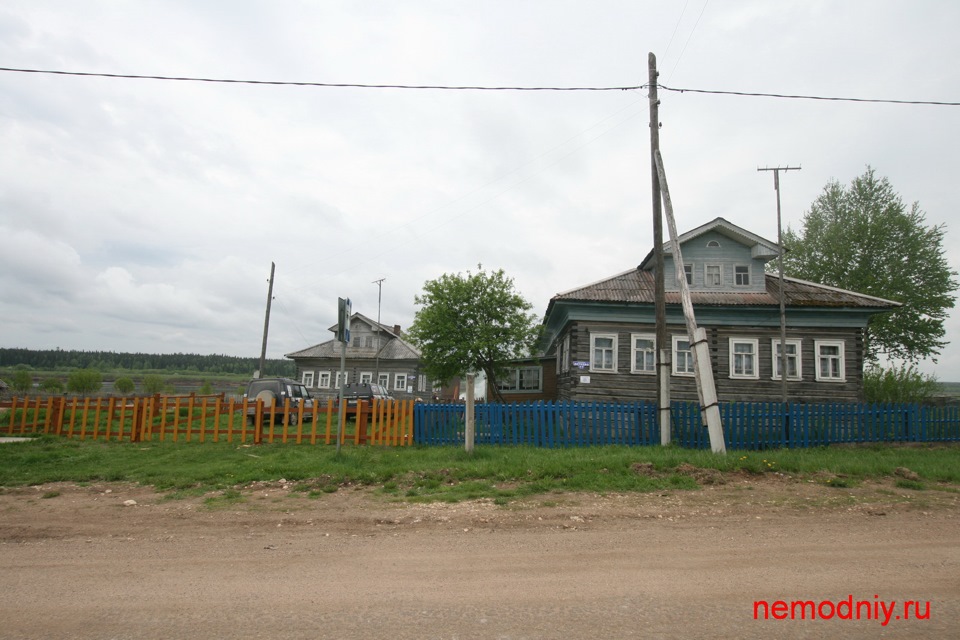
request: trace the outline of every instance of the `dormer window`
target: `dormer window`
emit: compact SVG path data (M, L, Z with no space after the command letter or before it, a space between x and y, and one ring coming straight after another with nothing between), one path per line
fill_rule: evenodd
M738 265L734 267L735 271L735 285L740 286L750 286L750 268L746 265Z
M721 265L705 265L704 272L704 285L707 287L720 287L722 284L722 270Z

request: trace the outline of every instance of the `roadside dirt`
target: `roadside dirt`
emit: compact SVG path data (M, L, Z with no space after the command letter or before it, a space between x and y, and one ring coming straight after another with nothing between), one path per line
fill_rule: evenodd
M702 638L955 637L960 619L960 494L947 487L914 491L896 487L893 481L845 488L773 474L726 477L700 490L618 495L552 494L500 507L489 501L418 504L397 503L368 489L345 488L315 498L283 482L243 487L237 493L173 500L146 487L121 484L61 484L0 490L0 638ZM754 620L754 601L829 601L819 611L829 613L846 600L865 601L860 618ZM905 600L919 601L910 617L929 611L928 619L903 619ZM881 607L895 605L887 622Z

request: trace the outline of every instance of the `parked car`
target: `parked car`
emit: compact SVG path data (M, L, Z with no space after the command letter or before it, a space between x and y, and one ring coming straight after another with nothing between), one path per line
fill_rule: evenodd
M370 403L373 399L381 400L392 400L393 398L383 386L375 383L349 383L343 387L343 396L348 406L355 406L358 400ZM339 401L339 395L337 400Z
M244 397L253 400L263 400L265 414L275 405L278 410L275 414L274 422L282 423L284 417L282 410L285 400L289 397L291 410L288 416L288 424L296 424L298 414L293 412L303 405L305 421L312 420L313 401L305 386L295 380L287 378L261 378L251 380L248 384ZM255 405L247 409L248 419L252 421L256 411Z

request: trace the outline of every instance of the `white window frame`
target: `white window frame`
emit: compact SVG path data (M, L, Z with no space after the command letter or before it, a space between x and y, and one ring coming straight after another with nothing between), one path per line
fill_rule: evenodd
M373 383L373 372L366 371L368 372L360 372L359 383Z
M801 356L802 340L798 339L787 339L786 344L788 348L787 357L787 371L789 372L790 368L789 361L794 360L796 364L795 368L796 374L787 376L788 380L802 380L802 360ZM780 362L779 352L780 338L773 338L771 340L772 380L781 380L779 372ZM788 351L791 346L796 350L793 355Z
M691 377L695 375L695 365L693 361L693 350L687 335L672 335L672 374L676 376L687 377ZM679 356L681 352L678 348L679 342L684 342L688 344L688 349L682 351L689 354L689 370L679 371L678 367L680 360Z
M618 333L590 333L590 371L601 373L617 373L618 369ZM613 344L609 347L601 347L605 351L610 349L612 357L612 366L608 368L597 364L595 360L596 341L599 339L611 339Z
M759 340L754 338L745 338L731 337L729 340L729 377L732 379L759 379ZM747 367L741 365L743 370L738 371L738 361L742 359L745 363L748 357L752 372L746 372ZM748 345L751 349L749 353L745 352L737 352L737 345Z
M315 375L314 371L303 371L301 381L304 387L310 388L314 386Z
M734 285L740 287L745 287L750 286L751 278L751 270L750 265L734 265ZM746 282L741 282L741 275L746 275ZM746 271L738 271L744 269Z
M704 264L704 288L718 288L723 286L723 265L719 264ZM712 268L717 270L718 281L715 283L710 282L709 276Z
M378 377L377 384L385 389L389 388L390 373L386 372L379 372Z
M343 374L343 381L344 385L349 384L349 371L341 372L337 370L335 378L335 384L334 389L341 389L341 374Z
M321 388L326 389L330 388L331 379L331 375L330 371L319 371L317 378L317 388Z
M394 390L406 392L407 388L407 373L396 373L394 377Z
M845 372L845 342L842 340L815 340L814 345L816 374L815 379L819 382L837 382L841 383L846 381ZM839 375L823 375L823 361L826 357L833 361L835 358L839 366ZM821 350L825 347L837 347L839 352L835 355L824 356Z
M655 334L643 333L631 333L631 373L646 374L656 374L656 338ZM637 344L637 340L649 340L652 344L650 351L652 358L652 363L649 369L645 368L637 368L636 364L638 351ZM643 360L646 362L646 358Z
M426 391L427 379L426 374L419 374L417 380L417 391L422 392Z

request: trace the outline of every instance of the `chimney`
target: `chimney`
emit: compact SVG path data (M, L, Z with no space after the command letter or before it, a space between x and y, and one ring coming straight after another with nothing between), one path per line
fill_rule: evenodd
M402 334L401 333L401 329L400 325L396 324L395 324L393 328L393 332L398 335Z

